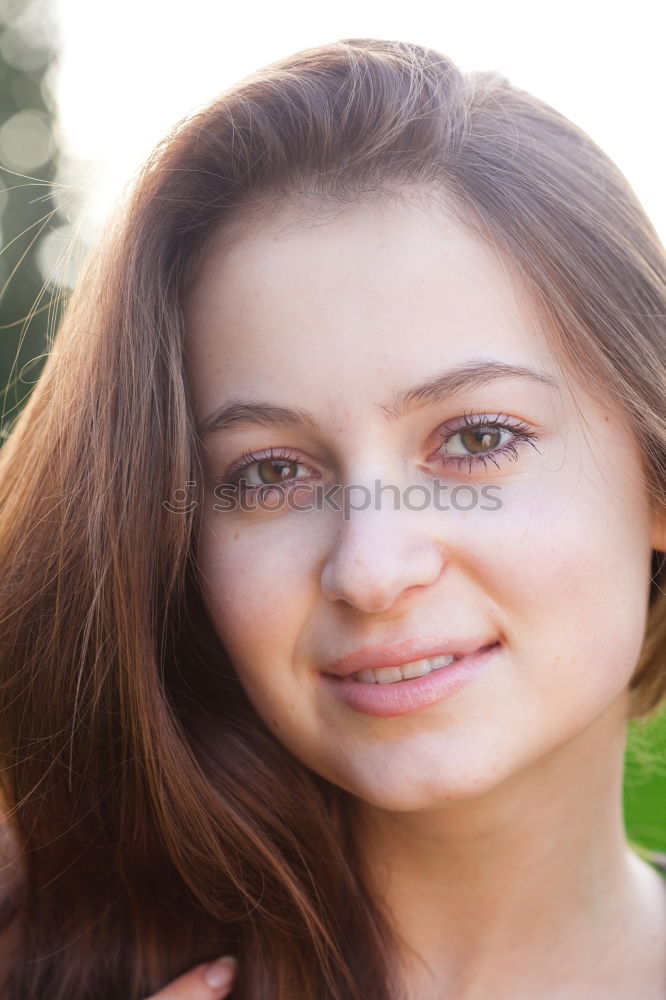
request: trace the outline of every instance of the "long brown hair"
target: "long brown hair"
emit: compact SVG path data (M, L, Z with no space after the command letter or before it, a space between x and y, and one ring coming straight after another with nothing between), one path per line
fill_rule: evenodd
M663 250L626 180L587 136L553 110L492 74L462 74L443 54L415 45L362 38L304 51L262 70L177 126L155 150L87 266L67 307L39 381L0 454L1 725L3 793L25 864L25 943L12 978L12 996L21 1000L139 999L197 961L231 951L241 959L236 995L243 1000L362 1000L397 995L389 985L390 923L368 892L353 840L349 796L308 771L276 742L251 707L203 608L193 554L198 511L190 502L174 513L175 492L201 480L193 408L183 361L182 296L212 235L258 200L299 193L340 204L384 188L416 183L446 192L468 226L495 245L526 282L560 356L596 391L622 408L643 456L652 504L666 505L665 283ZM646 642L632 684L634 717L654 710L666 693L664 572L655 552Z

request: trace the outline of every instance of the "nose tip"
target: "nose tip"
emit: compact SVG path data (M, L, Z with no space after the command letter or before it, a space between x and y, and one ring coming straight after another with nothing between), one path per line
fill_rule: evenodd
M393 605L396 599L395 588L391 588L389 580L384 583L373 578L357 559L356 572L346 571L343 580L339 573L333 574L328 563L323 573L321 584L324 595L330 601L342 601L362 611L369 613L378 613L389 610Z
M368 613L380 613L389 610L406 593L433 583L440 577L446 561L441 548L433 539L406 537L395 530L390 537L380 538L368 532L350 530L333 549L322 570L320 584L323 595L330 601L342 601L360 611Z

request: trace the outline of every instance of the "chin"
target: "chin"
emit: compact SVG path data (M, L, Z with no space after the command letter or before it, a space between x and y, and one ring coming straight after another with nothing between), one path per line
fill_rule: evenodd
M343 775L339 769L333 781L373 807L394 812L429 811L481 799L496 792L503 786L522 775L531 762L522 758L506 755L501 759L488 747L479 753L443 763L442 753L422 759L411 753L409 766L400 766L400 762L385 760L380 763L375 760L372 767L365 769L346 770Z
M481 779L475 780L443 782L438 784L409 782L405 783L386 780L351 781L344 784L336 782L356 797L374 808L397 813L404 812L429 811L445 807L461 801L472 799L492 789L497 781L488 775L486 780Z

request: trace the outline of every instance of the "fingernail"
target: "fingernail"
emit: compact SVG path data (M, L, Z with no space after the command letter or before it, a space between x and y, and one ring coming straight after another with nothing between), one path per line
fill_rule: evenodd
M235 974L237 962L233 956L224 956L213 963L209 966L204 974L205 981L211 988L218 989L226 986L230 984Z

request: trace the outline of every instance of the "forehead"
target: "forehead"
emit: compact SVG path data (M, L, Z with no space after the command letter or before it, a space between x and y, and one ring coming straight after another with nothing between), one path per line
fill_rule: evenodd
M411 192L397 196L376 197L358 204L333 206L295 198L242 211L212 239L201 259L184 303L187 353L199 415L216 403L225 391L269 387L290 396L296 390L319 397L329 378L338 378L335 389L368 392L368 376L395 381L397 390L408 377L416 380L445 365L483 357L555 371L559 368L526 290L505 260L470 232L440 197Z

